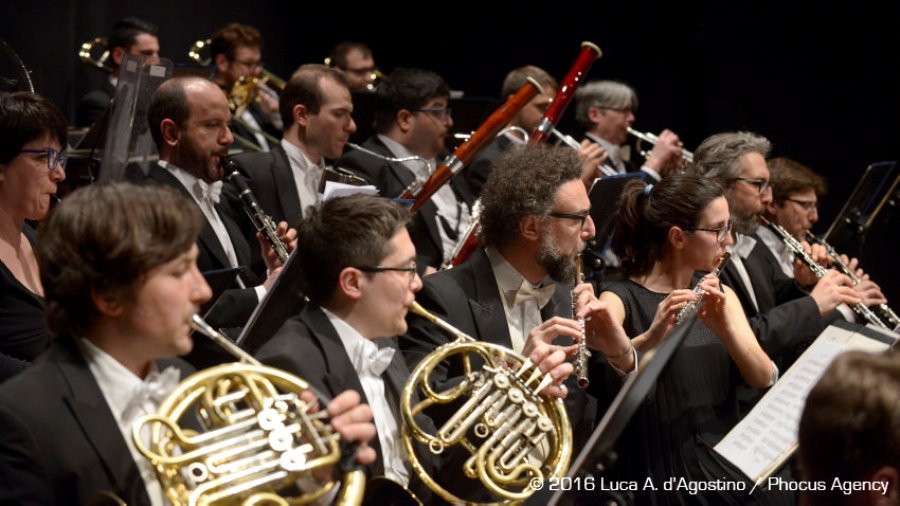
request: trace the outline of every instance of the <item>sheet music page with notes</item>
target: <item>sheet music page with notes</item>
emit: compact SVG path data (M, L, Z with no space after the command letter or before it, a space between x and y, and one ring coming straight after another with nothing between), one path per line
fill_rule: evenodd
M830 325L763 397L748 415L730 431L714 449L720 455L729 461L753 481L758 481L783 463L797 447L799 421L809 392L835 358L844 351L857 350L876 353L886 350L890 345L854 331Z

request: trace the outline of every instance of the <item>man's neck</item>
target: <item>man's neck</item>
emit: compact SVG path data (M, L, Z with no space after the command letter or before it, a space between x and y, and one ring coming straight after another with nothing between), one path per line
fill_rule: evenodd
M143 379L149 373L153 360L142 355L137 347L131 331L120 328L115 321L101 318L87 333L84 337L116 360L139 378Z
M429 160L435 159L438 154L433 151L430 147L416 145L411 135L405 134L395 127L382 135L396 142L401 145L407 150L414 155Z
M323 154L318 150L314 149L306 143L302 138L300 130L295 126L284 132L284 140L293 146L297 147L312 163L318 165L323 160Z
M345 299L338 300L334 299L322 305L322 308L326 309L343 321L361 335L364 339L372 340L380 336L374 336L369 332L367 322L371 319L358 314L356 301Z

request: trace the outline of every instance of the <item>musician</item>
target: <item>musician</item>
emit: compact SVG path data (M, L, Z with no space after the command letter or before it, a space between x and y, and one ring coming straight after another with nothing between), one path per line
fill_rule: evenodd
M810 392L799 425L799 458L805 480L811 483L824 482L822 489L804 494L809 506L829 505L848 506L863 505L900 506L900 400L900 352L890 351L880 355L851 351L838 356ZM885 489L875 490L869 488L843 491L833 485L836 479L842 484L876 484Z
M581 327L572 317L572 291L575 279L575 256L593 235L594 226L589 214L590 205L585 187L580 180L581 166L574 149L548 147L529 147L507 153L497 161L481 196L482 206L479 237L483 246L463 265L427 277L418 299L425 308L476 339L501 345L528 356L533 346L553 342L559 337L568 342L581 336ZM605 307L594 298L589 285L581 283L576 289L579 316L588 315L587 344L597 356L607 356L610 364L624 374L634 370L636 356L621 327L612 323ZM408 363L413 365L451 338L428 321L415 316L408 316L409 332L399 341ZM555 395L565 398L576 441L576 447L588 437L596 412L596 400L571 382L559 386ZM455 362L437 368L432 380L441 383L463 375L462 364ZM562 361L565 352L574 353L574 346L553 352ZM436 416L435 421L439 426L444 421ZM619 376L612 374L617 388Z
M667 128L659 134L659 140L653 147L643 165L639 167L631 159L630 147L626 146L628 139L627 128L634 124L638 101L637 94L631 87L621 82L604 80L585 83L576 90L576 120L586 131L586 138L601 145L609 157L609 162L619 173L641 171L645 172L652 181L658 181L662 178L671 174L681 166L683 150L678 136Z
M48 324L56 344L31 368L0 386L0 504L86 504L101 492L113 493L130 505L164 505L164 495L150 463L136 450L131 436L132 426L141 416L157 412L161 401L177 386L180 377L192 369L176 357L192 349L189 320L212 294L196 265L199 252L196 242L203 221L195 205L172 189L119 183L88 186L76 192L59 205L42 230L38 251L41 279L45 290ZM344 439L364 442L374 434L369 411L354 393L347 393L328 404L329 413L336 416L334 424ZM369 448L356 457L363 464L373 461L374 452Z
M687 169L691 172L717 181L723 188L734 222L735 239L734 252L721 277L725 284L734 289L762 347L782 367L788 366L796 354L812 339L819 335L828 323L827 317L842 303L856 303L860 300L847 277L833 270L817 282L808 296L779 269L774 269L765 259L765 245L752 235L758 228L757 217L771 200L770 175L765 159L771 148L769 141L763 137L749 132L715 134L703 141L694 155L695 164Z
M94 90L82 97L77 106L76 117L76 127L89 127L104 115L115 92L118 80L123 54L143 55L149 58L158 59L160 47L157 33L158 29L156 25L136 17L126 17L117 22L106 40L106 45L109 52L109 61L113 70L106 78L100 89Z
M44 288L38 276L38 265L35 253L36 231L26 220L37 221L43 220L49 212L51 199L65 175L67 137L66 122L57 108L45 98L35 94L22 92L0 95L0 382L20 371L47 348L49 340L43 316L44 306Z
M262 59L263 38L255 27L238 23L231 23L217 30L211 38L209 49L214 71L211 80L223 89L225 93L230 95L234 86L242 79L258 77ZM234 118L232 128L242 141L248 141L256 146L259 150L268 151L277 144L266 137L264 133L276 139L281 135L282 124L279 113L278 98L269 91L256 88L250 104L240 117ZM252 145L249 150L255 150Z
M480 152L466 168L463 174L475 196L479 194L490 173L492 163L511 147L524 145L527 140L520 130L524 130L526 134L532 133L542 119L546 110L555 96L558 85L557 81L544 70L535 66L527 65L510 71L504 80L500 96L505 100L516 93L526 82L529 77L538 82L544 90L533 98L517 113L511 119L504 134L499 136ZM578 151L583 167L583 178L588 188L597 175L597 167L606 160L605 152L599 144L585 140Z
M318 390L333 395L346 389L355 390L371 408L377 429L377 437L373 444L379 458L367 470L370 476L384 476L404 486L412 485L413 492L427 503L428 490L406 464L400 434L403 421L399 413L400 394L410 373L403 356L397 349L396 336L405 333L407 308L423 285L415 270L415 250L405 226L410 216L407 209L382 197L355 195L330 200L311 210L299 228L302 247L297 253L306 277L304 291L312 301L285 324L256 354L261 361L308 379ZM433 469L432 454L423 447L419 453L425 460L428 472ZM432 426L426 416L422 423Z
M376 90L375 123L377 134L363 143L362 147L375 152L377 156L357 150L350 150L337 164L356 173L377 187L383 197L398 197L414 180L425 182L446 153L445 138L453 124L449 102L450 88L438 74L427 70L398 68L392 72ZM451 251L468 223L473 196L461 178L454 178L434 194L430 200L421 207L412 219L410 232L417 251L417 264L422 274L434 271ZM415 156L422 158L403 162L389 162L378 156L395 158Z
M694 480L720 479L724 476L701 474L706 450L697 437L702 434L713 445L739 421L736 396L739 382L765 388L777 380L778 369L758 344L732 289L721 286L716 276L694 274L713 270L731 243L731 214L722 190L714 181L693 175L671 175L655 185L634 180L626 185L618 204L612 248L621 259L624 279L606 286L599 299L609 304L615 319L623 325L635 348L645 353L660 344L672 330L676 313L696 297L694 285L705 291L698 322L694 323L628 428L619 446L621 458L615 478L640 481L650 477L658 484L673 476ZM686 491L653 491L645 489L639 493L637 503L680 504L684 503L725 504L724 498L717 493L701 493L696 497Z
M330 65L344 72L349 82L349 88L351 92L369 92L373 83L373 77L376 71L372 50L366 45L360 42L350 41L345 41L336 45L329 54Z
M210 81L199 78L175 78L163 83L155 93L148 108L148 117L151 133L159 151L159 162L151 166L145 182L166 185L177 189L200 208L204 221L198 241L199 250L198 265L202 271L251 265L251 247L232 218L226 203L220 201L223 173L222 160L233 140L228 124L230 113L224 93ZM276 275L280 263L267 243L263 242L263 255L267 268L267 273L244 270L237 280L243 288L227 290L207 317L209 323L217 327L239 327L244 324ZM286 245L291 245L296 233L280 223ZM190 358L200 364L210 365L194 352Z

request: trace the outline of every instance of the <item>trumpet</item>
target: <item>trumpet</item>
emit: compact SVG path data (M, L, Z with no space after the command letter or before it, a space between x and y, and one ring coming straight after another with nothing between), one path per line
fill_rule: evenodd
M862 280L841 260L840 256L834 248L822 237L817 236L807 229L806 234L807 240L811 243L817 242L822 245L838 270L849 277L854 285L859 284ZM884 322L890 326L896 328L900 325L900 317L885 303L881 303L877 308Z
M700 308L702 298L707 292L700 287L699 283L693 289L695 295L693 299L683 306L675 315L675 326L680 325ZM732 255L731 251L726 250L712 274L718 277Z
M554 479L565 474L573 451L572 432L564 405L560 399L541 395L542 390L554 381L528 359L499 345L476 340L427 311L414 301L410 307L410 311L434 323L457 339L439 347L421 361L412 372L402 392L400 410L404 422L402 438L412 468L427 486L449 503L467 502L442 487L425 472L414 451L414 441L422 442L433 454L439 454L451 447L457 447L472 454L461 467L467 477L479 480L486 489L501 501L524 501L536 490L528 483ZM464 396L468 397L457 412L453 415L433 434L427 432L414 419L415 415L434 405L444 405L460 400ZM432 372L447 359L461 359L464 375L462 382L444 391L435 391L430 380ZM473 371L472 360L483 362L485 367ZM414 404L415 392L421 392L423 401Z
M550 132L551 134L555 136L564 144L576 150L579 150L581 146L575 139L568 135L561 132L554 127ZM597 168L603 175L608 176L615 175L618 173L615 168L604 162L600 164Z
M640 142L646 142L654 146L659 140L657 136L651 133L646 133L635 130L629 126L627 128L627 132L638 139L638 144L637 149L645 159L649 156L649 151L641 150ZM692 152L682 149L682 157L686 162L693 163L694 156Z
M227 158L223 163L228 180L235 186L246 213L257 231L262 234L270 245L282 264L286 263L289 255L287 247L277 233L277 227L272 218L264 212L258 203L254 195L239 171L235 162Z
M314 482L317 471L339 464L342 460L338 435L328 423L326 410L315 411L313 404L301 399L301 393L313 390L306 381L280 370L262 365L246 352L194 314L190 326L215 341L239 359L238 363L224 364L200 371L188 377L162 402L157 413L143 417L134 425L132 433L136 449L151 462L167 500L175 506L220 503L251 505L263 502L282 505L307 503L323 497L337 484L333 480L307 493L300 493L294 488L298 479ZM357 469L344 474L338 504L360 504L364 492L365 480L363 470ZM198 421L204 427L202 432L182 428L180 422Z
M578 386L583 389L589 387L588 366L588 360L591 356L591 352L587 349L586 340L586 328L585 319L576 317L576 296L573 290L571 306L572 314L579 324L581 335L577 343L577 348L574 363L575 372ZM575 256L576 268L576 277L577 283L584 283L583 267L580 253Z
M812 259L805 251L800 243L789 232L779 225L770 221L763 216L759 216L760 221L782 239L787 248L811 270L817 279L822 278L827 273L826 269L821 266ZM867 307L861 303L849 305L859 316L863 318L869 323L875 326L886 330L890 330L888 326L878 318L878 316Z
M110 52L107 46L107 39L102 37L97 37L82 44L78 52L79 59L84 63L108 73L112 73L114 70L112 64L109 62ZM99 52L99 56L94 55L95 52Z

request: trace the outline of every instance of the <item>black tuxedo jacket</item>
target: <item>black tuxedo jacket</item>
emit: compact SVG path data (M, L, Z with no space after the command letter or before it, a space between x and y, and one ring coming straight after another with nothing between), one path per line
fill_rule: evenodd
M296 228L302 220L302 205L296 188L296 184L287 154L279 144L269 152L253 153L238 155L233 158L246 178L249 186L261 207L275 222L286 221L290 227ZM239 200L236 209L242 209ZM226 184L226 188L232 189L230 184Z
M502 300L489 259L483 249L479 249L468 261L457 267L424 277L424 285L416 298L423 307L475 339L500 345L511 349L512 345ZM400 346L409 364L414 367L426 356L438 347L455 339L429 321L410 313L407 319L409 326L408 334L400 337ZM590 435L597 409L597 400L576 385L576 379L573 374L566 383L569 392L565 402L576 440L585 441ZM543 321L555 316L571 317L571 287L557 283L555 293L541 312ZM450 386L458 381L464 375L462 360L450 360L439 365L431 377L434 383ZM441 425L452 413L440 413L434 415L436 424Z
M288 320L277 333L258 350L256 357L263 363L286 371L305 379L318 391L332 398L347 390L355 390L365 403L369 403L358 376L338 334L326 315L317 304L310 303L303 308L300 314ZM410 373L402 354L398 350L382 376L389 405L393 408L393 414L399 428L404 423L399 410L401 392ZM377 436L370 443L379 455L376 461L365 470L370 477L385 475L380 444ZM422 482L415 478L415 473L410 469L410 488L419 499L425 500L431 494ZM423 446L419 445L418 455L426 470L434 477L435 457ZM426 415L418 415L416 419L420 426L432 434L436 433L432 422ZM383 338L375 341L379 348L388 347L397 348L396 338Z
M106 113L112 98L115 94L115 88L105 76L101 87L90 92L83 96L77 105L76 122L76 127L90 127Z
M468 166L464 168L462 174L469 188L475 196L479 196L492 170L492 166L497 159L514 145L513 141L503 135L497 137L481 151L477 155Z
M388 162L358 150L349 150L336 165L350 170L377 187L381 195L390 198L397 198L415 179L414 174L401 163ZM430 200L417 210L410 224L410 233L417 252L417 263L422 270L425 266L439 267L444 259L437 215L437 206ZM471 206L474 198L461 178L453 178L449 183L460 202ZM376 137L370 137L362 146L381 155L391 157L396 156Z
M29 368L0 387L0 504L30 504L39 505L85 504L100 491L112 492L131 505L150 505L145 485L114 417L85 361L71 337L59 341ZM178 359L158 362L160 371L171 365L178 367L184 377L193 370L185 363Z

